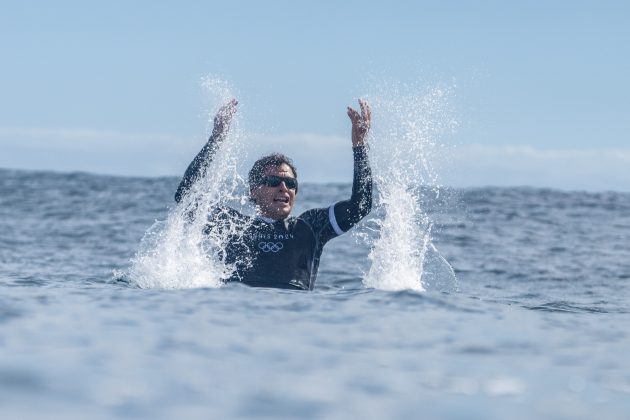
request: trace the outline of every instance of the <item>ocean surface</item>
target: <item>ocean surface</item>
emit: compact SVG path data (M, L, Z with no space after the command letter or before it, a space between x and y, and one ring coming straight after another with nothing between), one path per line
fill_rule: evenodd
M235 283L217 288L141 288L124 276L145 232L158 220L166 220L178 178L142 179L85 174L0 170L0 419L165 418L275 418L572 419L629 419L630 411L630 194L614 192L572 192L530 188L442 189L419 204L432 223L432 243L454 270L456 280L440 269L425 290L381 290L363 285L372 261L369 244L354 234L333 240L325 247L315 291L307 292L249 288ZM306 185L301 186L295 213L311 207L321 207L349 196L350 185ZM378 236L367 219L356 232ZM399 244L389 241L388 250L395 256ZM384 217L377 207L371 218Z

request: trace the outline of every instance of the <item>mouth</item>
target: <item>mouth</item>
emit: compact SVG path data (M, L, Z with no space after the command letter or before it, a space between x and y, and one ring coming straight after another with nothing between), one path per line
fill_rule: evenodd
M276 203L287 204L289 203L289 197L277 197L272 200Z

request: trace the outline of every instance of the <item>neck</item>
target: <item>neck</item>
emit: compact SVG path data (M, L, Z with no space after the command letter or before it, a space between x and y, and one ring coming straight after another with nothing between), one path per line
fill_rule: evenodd
M278 216L269 214L269 213L261 211L258 208L258 214L255 216L261 219L269 222L273 222L286 219L289 215L285 217Z

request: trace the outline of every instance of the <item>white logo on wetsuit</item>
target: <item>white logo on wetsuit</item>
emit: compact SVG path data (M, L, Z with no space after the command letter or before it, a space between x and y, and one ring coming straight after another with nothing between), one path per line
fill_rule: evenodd
M261 251L266 252L279 252L282 248L283 250L283 243L281 242L259 242L258 246Z

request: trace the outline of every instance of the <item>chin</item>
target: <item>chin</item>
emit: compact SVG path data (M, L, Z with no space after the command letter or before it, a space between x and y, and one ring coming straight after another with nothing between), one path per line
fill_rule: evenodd
M291 207L290 207L286 209L276 209L276 211L274 212L276 216L276 218L285 218L289 216L291 212Z

